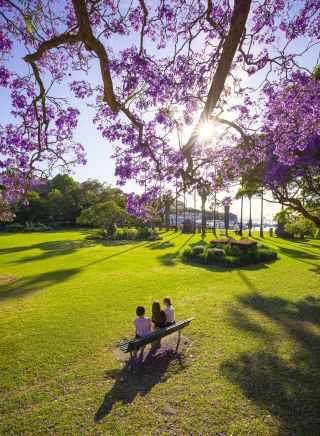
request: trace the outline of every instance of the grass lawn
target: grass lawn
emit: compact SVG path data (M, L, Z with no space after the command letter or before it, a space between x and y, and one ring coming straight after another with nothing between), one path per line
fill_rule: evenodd
M117 434L146 434L303 435L320 434L320 241L289 241L266 237L264 242L279 252L279 260L269 264L256 265L233 270L182 263L180 255L185 245L198 243L201 236L164 233L162 242L119 242L103 244L86 240L84 230L44 233L0 235L0 396L0 434ZM183 333L194 342L188 352L177 358L170 352L143 371L132 374L115 357L114 352L118 341L133 334L133 321L136 305L143 304L150 313L152 300L171 296L178 318L197 317Z

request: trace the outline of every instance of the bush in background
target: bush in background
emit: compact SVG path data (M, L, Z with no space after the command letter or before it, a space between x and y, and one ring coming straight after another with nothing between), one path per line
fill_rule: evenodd
M110 236L106 235L105 231L101 229L95 229L90 232L89 238L92 239L117 240L148 240L152 241L162 239L159 235L159 231L155 229L149 229L143 228L145 229L128 228L117 228L114 234Z
M241 245L228 243L228 244L223 243L219 245L214 243L215 249L209 246L205 247L203 246L187 247L183 253L183 259L186 261L192 261L212 265L219 265L230 268L234 268L247 265L270 261L277 259L277 252L264 245L258 246L256 244L247 244L245 243Z

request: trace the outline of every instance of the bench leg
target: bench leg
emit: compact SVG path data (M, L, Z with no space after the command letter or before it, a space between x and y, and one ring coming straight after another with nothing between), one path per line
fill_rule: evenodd
M179 330L178 335L178 339L176 347L175 353L177 353L180 342L181 336L181 330Z

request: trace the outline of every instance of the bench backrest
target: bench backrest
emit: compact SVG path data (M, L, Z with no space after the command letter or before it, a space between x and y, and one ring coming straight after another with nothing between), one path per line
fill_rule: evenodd
M171 326L166 327L148 335L141 338L129 340L119 344L120 349L125 352L129 352L134 350L138 350L139 348L155 341L159 340L164 337L182 329L189 325L194 318L192 317L182 321L177 321Z

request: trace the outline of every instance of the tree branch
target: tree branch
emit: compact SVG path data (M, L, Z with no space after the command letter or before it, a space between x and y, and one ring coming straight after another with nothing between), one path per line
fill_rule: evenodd
M233 13L232 15L230 29L223 45L222 53L216 69L204 107L193 131L188 141L182 150L182 152L187 161L187 167L185 171L185 177L189 177L192 173L193 162L192 157L192 151L198 138L198 132L199 126L210 118L213 110L217 104L224 87L230 68L240 40L243 34L250 9L252 0L235 0Z

